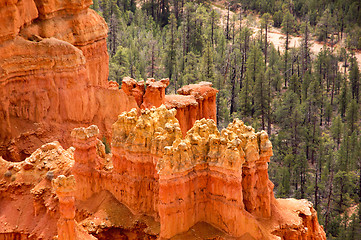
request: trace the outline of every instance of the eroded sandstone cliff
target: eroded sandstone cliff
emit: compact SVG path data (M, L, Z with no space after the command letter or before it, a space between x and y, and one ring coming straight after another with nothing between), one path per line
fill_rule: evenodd
M107 79L108 75L108 56L106 46L107 26L104 20L92 10L88 8L91 4L91 0L50 1L34 0L7 1L0 3L0 111L1 118L0 127L0 154L5 158L14 161L21 161L43 144L57 139L65 146L70 146L69 133L75 127L84 124L96 123L102 131L103 135L109 138L111 125L116 119L119 113L137 106L135 99L128 96L121 90L110 87Z

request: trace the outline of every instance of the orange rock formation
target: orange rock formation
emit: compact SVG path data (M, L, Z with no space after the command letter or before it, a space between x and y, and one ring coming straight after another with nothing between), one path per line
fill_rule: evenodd
M198 223L204 222L216 227L233 237L248 237L254 239L275 239L279 236L285 239L326 239L323 229L318 225L316 213L308 201L290 199L286 200L275 199L273 195L273 184L269 181L267 170L272 151L272 146L265 131L256 133L252 127L245 126L242 121L236 120L220 133L213 120L199 119L183 139L174 109L168 110L163 106L145 110L138 116L136 109L119 115L117 122L113 124L112 161L113 169L99 163L101 158L97 151L97 141L98 129L94 126L76 129L72 132L75 148L74 156L75 162L72 172L77 182L77 199L86 200L97 192L108 191L120 202L127 206L133 214L153 217L160 225L159 237L168 239L180 234L184 234Z
M139 105L142 109L149 109L153 107L159 107L163 104L169 109L175 108L177 111L176 118L178 119L183 136L185 136L187 131L192 128L196 120L199 120L203 118L216 120L216 95L219 91L211 87L213 83L207 82L202 82L185 86L178 90L178 95L165 95L165 90L169 83L169 79L164 79L157 81L151 78L146 81L146 89L145 91L144 81L137 81L131 78L124 78L122 82L122 90L130 97L134 97Z
M184 137L187 131L192 128L196 120L199 120L204 118L208 119L212 119L216 122L217 121L216 116L217 116L216 107L216 95L219 91L213 88L212 87L212 83L208 82L201 82L197 84L192 84L185 86L181 88L177 91L179 95L172 95L166 96L165 100L165 104L168 109L175 108L177 109L177 113L176 117L179 120L182 131Z
M58 238L60 240L76 240L75 225L75 197L74 199L75 181L74 176L65 177L64 175L60 175L55 179L52 180L52 185L59 199L59 205L60 217L57 224Z
M101 17L88 7L92 4L92 0L49 1L35 0L10 1L0 2L0 83L0 113L2 120L0 124L0 154L6 158L15 161L21 161L46 142L58 140L65 146L70 146L69 135L72 128L86 124L95 123L101 128L103 135L109 138L111 125L116 119L119 113L137 106L135 99L127 97L124 91L115 88L108 83L108 57L106 45L107 25Z

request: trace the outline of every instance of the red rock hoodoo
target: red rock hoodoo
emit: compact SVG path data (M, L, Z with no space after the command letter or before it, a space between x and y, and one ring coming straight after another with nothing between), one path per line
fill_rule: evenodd
M201 82L197 84L191 84L183 87L178 90L178 95L166 95L165 90L169 83L169 79L164 79L157 81L151 78L146 81L146 89L145 91L144 81L137 81L131 78L124 78L122 82L122 90L130 97L134 97L141 109L149 109L153 107L159 107L163 104L169 109L175 108L177 111L176 118L178 119L183 136L185 136L187 131L192 128L196 120L199 120L203 118L216 120L216 95L219 91L211 87L213 83L207 82Z

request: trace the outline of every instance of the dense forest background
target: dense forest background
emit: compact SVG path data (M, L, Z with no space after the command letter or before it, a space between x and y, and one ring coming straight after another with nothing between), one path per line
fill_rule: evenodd
M361 200L361 193L360 72L355 54L361 47L361 2L356 0L250 0L209 2L205 1L191 1L149 0L145 1L123 0L94 0L92 8L104 17L109 26L108 47L110 58L110 70L109 79L121 83L122 77L129 76L139 80L153 77L157 79L168 77L171 83L167 90L170 94L183 85L203 81L210 81L220 91L217 97L218 127L222 128L236 117L258 130L266 130L271 137L274 149L274 156L269 166L270 177L274 184L276 197L306 198L312 201L329 239L361 239L361 209L357 207ZM283 49L276 48L267 38L270 29L279 28L284 35ZM325 45L316 55L310 49L316 39ZM302 38L298 47L290 46L289 38L296 35Z

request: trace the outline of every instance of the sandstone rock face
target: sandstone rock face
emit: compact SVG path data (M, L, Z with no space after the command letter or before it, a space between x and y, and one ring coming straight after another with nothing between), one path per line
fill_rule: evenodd
M197 116L197 120L204 118L209 119L213 119L216 123L216 95L219 91L213 88L212 87L212 83L208 82L201 82L197 84L191 84L183 87L178 90L178 94L185 95L193 96L197 101L198 105Z
M255 133L253 128L245 126L241 121L237 120L230 124L228 128L219 133L213 120L202 120L196 122L192 129L188 131L185 139L174 143L158 163L157 168L160 176L159 181L160 206L159 211L162 229L161 234L165 237L170 237L180 232L186 231L196 223L202 221L210 223L234 236L239 237L249 232L254 238L258 239L262 237L261 231L257 225L254 217L268 218L271 214L271 200L274 199L272 189L269 189L267 170L267 163L272 155L272 146L265 132ZM261 146L268 146L263 149L263 160L259 159ZM266 165L265 168L266 172L259 171L260 167L263 171L263 161ZM258 162L262 167L256 166L254 162ZM182 189L178 191L171 191L171 189ZM259 182L257 187L255 181Z
M92 3L92 0L69 0L65 1L51 0L43 1L45 0L34 0L37 6L39 13L41 19L48 19L60 14L64 15L64 13L72 14L83 10L88 8Z
M52 180L52 186L59 200L59 209L60 217L57 223L57 227L58 237L59 240L74 240L78 239L87 240L95 240L96 238L85 232L78 224L75 220L76 212L75 199L74 194L76 184L75 179L73 175L67 177L63 175L59 175L57 178Z
M120 114L117 121L113 126L112 157L112 166L110 169L104 160L97 154L96 147L96 140L97 132L94 127L74 129L72 133L75 149L75 163L72 171L79 186L76 191L78 199L85 200L93 194L102 190L106 190L112 193L117 200L128 206L133 213L138 214L143 213L153 216L157 216L158 183L158 176L155 167L155 165L162 153L164 147L170 144L176 139L181 137L181 133L178 122L175 117L175 110L167 110L164 106L157 109L153 108L150 110L142 110L142 114L138 116L136 108L127 113Z
M190 128L191 129L195 122L204 118L207 119L212 119L217 123L216 100L216 95L219 91L213 88L212 87L212 83L208 82L201 82L197 84L192 84L185 86L181 88L177 91L179 95L167 95L165 98L165 104L168 109L174 108L177 109L177 114L176 116L179 121L182 131L184 137Z
M111 125L116 119L119 113L138 106L134 98L128 98L124 91L115 88L108 83L108 56L106 46L107 26L104 20L92 10L87 8L92 4L91 0L50 1L40 0L34 0L10 1L0 2L0 73L0 116L5 120L0 122L0 153L4 158L19 161L28 156L40 146L46 142L58 140L65 146L70 146L69 134L72 128L85 124L96 123L100 128L104 136L110 139Z
M194 234L201 236L197 229L203 228L202 232L210 230L213 234L209 238L226 239L326 239L323 229L318 223L316 212L307 200L283 199L275 199L273 195L273 184L269 181L267 173L267 163L272 155L272 146L265 131L256 133L253 128L245 125L240 120L236 120L220 133L212 119L199 119L183 138L175 109L168 110L164 105L160 107L143 110L139 114L137 109L122 113L112 127L112 155L106 155L103 143L97 138L101 135L97 126L75 128L71 133L74 146L65 151L57 141L42 146L23 162L11 162L0 159L0 208L0 236L14 237L18 234L30 239L51 239L56 235L61 239L95 239L90 233L103 239L124 238L137 239L145 237L167 239L187 239ZM119 231L111 231L118 228L124 229L124 234L119 237Z
M57 219L59 218L58 203L52 191L51 180L55 177L62 174L68 174L70 168L74 165L73 155L74 149L71 148L67 150L63 149L58 142L52 142L42 146L23 162L9 162L0 158L0 193L1 197L0 204L0 235L5 234L23 234L28 239L36 239L40 238L47 239L52 239L57 233Z
M0 158L0 193L1 197L0 202L0 239L20 239L19 235L25 239L53 239L54 235L58 235L58 239L95 239L85 231L74 219L76 213L74 193L75 183L73 176L67 177L63 175L69 175L71 169L74 163L74 147L64 150L58 142L52 142L42 146L23 162L12 162L6 161Z
M196 99L192 96L178 95L166 95L165 98L165 106L169 109L175 108L177 111L176 117L178 120L180 124L183 136L185 136L187 131L192 128L193 125L198 118L198 103Z
M220 229L229 236L256 239L326 239L323 229L318 225L316 213L308 201L275 199L273 195L273 185L268 178L267 168L272 152L272 145L264 131L256 133L253 128L245 125L240 120L236 120L219 133L213 119L198 119L183 139L175 109L167 110L165 106L161 107L143 110L138 114L136 109L119 115L117 122L113 124L112 157L107 163L99 154L96 138L99 130L94 126L76 129L72 132L76 149L74 153L75 163L72 170L77 182L76 198L83 200L90 199L96 192L108 191L120 202L127 206L133 214L144 214L153 218L160 223L159 237L166 239L184 234L191 228L201 222L207 223Z
M0 2L0 42L10 39L16 36L19 32L21 27L29 23L34 19L38 17L38 11L35 2L32 0L25 0L21 1L11 0L4 0Z

